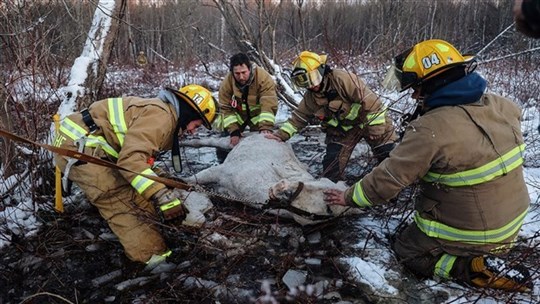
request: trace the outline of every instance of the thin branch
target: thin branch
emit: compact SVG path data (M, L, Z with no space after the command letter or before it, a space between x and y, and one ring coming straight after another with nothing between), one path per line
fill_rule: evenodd
M490 46L500 37L512 27L514 26L515 22L511 24L494 38L483 48L478 52L477 52L476 56L478 56Z
M534 48L526 50L516 53L510 54L495 58L482 61L477 64L483 64L496 61L502 60L504 59L513 57L528 53L531 53L540 50L540 47L535 47L537 48Z
M54 297L59 299L62 300L67 303L74 304L74 303L63 297L59 295L50 293L48 292L41 292L30 296L22 300L19 304L22 304L33 298L35 298L43 295L48 296Z

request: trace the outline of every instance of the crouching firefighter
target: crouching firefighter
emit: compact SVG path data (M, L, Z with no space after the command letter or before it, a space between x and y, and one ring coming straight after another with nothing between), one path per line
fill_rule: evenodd
M183 204L181 190L168 188L164 185L132 172L139 172L145 175L157 175L152 168L153 159L161 151L172 150L173 164L176 171L181 171L178 139L181 134L186 132L192 134L202 125L209 129L215 116L215 101L208 90L198 85L187 85L178 90L167 88L161 91L157 98L144 99L137 97L109 98L95 102L87 109L70 115L63 120L59 132L54 142L55 146L78 151L100 158L109 159L118 165L131 171L122 171L89 163L81 163L59 155L55 155L55 161L66 177L75 183L83 190L91 204L97 207L101 215L118 238L123 247L128 258L136 262L151 263L165 259L171 252L166 245L155 220L159 218L166 220L183 218L188 211Z
M335 182L342 178L343 173L356 144L364 138L370 146L375 157L380 161L386 158L395 145L397 138L391 119L387 116L387 111L379 98L361 79L354 74L340 69L331 69L326 63L327 59L326 55L320 55L305 50L296 58L291 76L294 86L299 90L306 90L304 95L297 109L293 111L292 116L275 133L266 135L267 138L283 141L288 140L314 119L319 119L326 135L326 153L322 162L323 166L323 176Z
M523 175L523 162L524 144L520 124L521 111L515 103L500 96L485 92L487 82L474 71L475 64L473 56L464 56L445 40L426 40L394 58L394 65L385 79L386 84L395 83L402 91L413 88L413 98L419 101L420 115L408 125L401 142L381 164L346 191L329 190L325 192L325 200L330 204L348 205L363 208L391 201L402 189L419 180L420 185L415 204L414 221L395 237L393 248L402 264L420 277L436 277L455 280L465 285L516 291L527 291L530 287L530 276L526 268L518 264L508 263L501 257L513 244L526 216L530 200Z

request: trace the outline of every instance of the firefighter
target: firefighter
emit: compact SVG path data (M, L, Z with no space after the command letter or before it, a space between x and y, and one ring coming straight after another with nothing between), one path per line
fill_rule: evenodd
M88 109L70 115L63 120L54 146L74 150L100 158L111 160L121 167L147 175L157 175L152 165L159 152L172 149L173 163L176 170L180 170L178 136L183 133L193 134L199 126L203 125L210 130L217 106L208 90L198 85L188 85L177 90L168 88L161 91L157 98L144 99L136 97L110 98L94 102ZM137 262L153 264L163 261L171 252L168 248L158 228L156 219L171 220L185 217L187 210L182 203L184 192L168 188L162 184L133 173L100 166L95 164L78 162L56 154L55 161L66 176L83 190L91 204L97 207L101 215L118 238L123 247L128 258Z
M486 81L474 71L475 64L473 56L464 56L446 41L427 39L394 58L394 65L385 79L385 84L395 83L402 91L413 88L413 98L419 102L420 114L407 128L400 144L391 152L389 157L363 178L344 192L332 189L324 192L327 203L364 208L388 202L404 188L419 180L420 190L415 205L414 222L396 236L393 247L402 264L420 277L440 277L479 287L526 291L530 287L527 283L528 273L524 267L506 265L500 256L512 246L527 213L530 200L523 175L523 162L524 144L520 124L521 110L514 102L495 94L485 93Z
M223 134L230 137L230 145L234 147L239 141L245 128L249 126L250 131L257 131L261 133L270 133L274 126L278 102L276 90L274 81L269 73L261 67L250 61L249 57L243 53L234 54L230 59L229 68L229 72L221 83L219 91L219 100L220 114L223 120L223 127L227 133ZM226 152L217 149L218 158L222 161L226 156Z
M341 178L355 145L364 137L371 147L374 155L380 160L384 159L393 148L397 139L391 119L387 115L385 107L375 93L371 91L361 79L354 74L340 69L331 69L326 63L327 59L326 55L320 55L304 50L293 63L294 67L291 77L294 86L298 89L307 89L297 109L293 111L292 116L279 130L266 137L277 140L286 141L315 118L319 119L326 135L326 154L323 159L323 176L335 182Z
M140 51L136 59L136 62L139 67L143 67L147 65L147 58L144 51Z
M540 38L540 0L515 0L513 9L514 15L514 19L516 24L516 28L521 32L526 35L533 38Z

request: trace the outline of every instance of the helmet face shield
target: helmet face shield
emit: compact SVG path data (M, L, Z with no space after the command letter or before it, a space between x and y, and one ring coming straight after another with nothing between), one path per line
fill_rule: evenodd
M308 72L304 69L300 68L295 68L291 75L291 79L294 86L298 89L309 89L320 84L322 81L322 76L318 69Z
M382 85L385 89L393 91L402 91L401 86L401 77L402 71L398 70L395 65L394 62L388 69L384 78Z
M408 72L404 72L401 68L397 66L395 62L388 69L382 84L385 89L395 91L402 92L413 86L419 82L419 81L415 73Z
M294 61L293 64L294 68L291 74L291 79L294 86L297 91L303 89L310 89L320 84L322 81L324 73L326 60L326 55L319 55L315 53L307 51L303 51Z

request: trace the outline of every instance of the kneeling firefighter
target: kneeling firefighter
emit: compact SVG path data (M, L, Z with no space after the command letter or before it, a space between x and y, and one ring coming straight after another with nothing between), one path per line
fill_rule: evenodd
M70 115L64 119L54 143L55 146L78 151L83 153L115 162L118 166L147 175L157 175L152 168L153 161L160 151L172 150L173 162L176 172L181 170L179 154L178 136L185 132L192 134L202 125L209 129L215 116L216 105L210 91L198 85L188 85L177 90L168 88L161 91L157 98L146 99L137 97L109 98L95 102L87 109ZM166 245L155 220L160 216L165 220L185 217L187 210L183 205L180 191L168 188L164 185L134 173L118 170L89 163L82 163L56 154L55 161L65 175L82 189L91 203L98 208L101 215L108 223L111 229L118 237L128 258L136 262L151 263L165 259L171 252Z
M407 127L402 141L380 165L346 191L327 190L325 199L330 204L349 205L362 208L388 202L402 190L419 179L420 189L415 205L414 222L397 235L393 247L399 259L412 272L422 277L436 277L455 280L466 285L526 292L530 287L530 276L525 266L508 264L499 256L512 246L526 216L530 200L523 175L523 162L524 144L520 124L521 110L514 102L491 93L485 93L486 81L474 71L475 64L473 56L464 56L445 40L428 40L419 43L396 58L393 66L384 82L397 84L402 91L412 87L413 97L419 101L420 115Z

